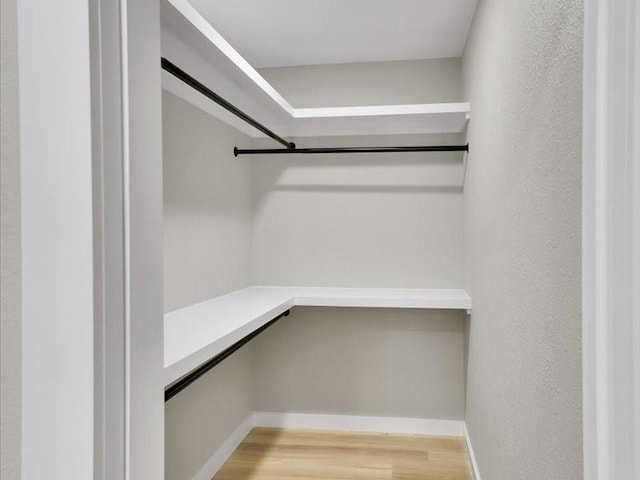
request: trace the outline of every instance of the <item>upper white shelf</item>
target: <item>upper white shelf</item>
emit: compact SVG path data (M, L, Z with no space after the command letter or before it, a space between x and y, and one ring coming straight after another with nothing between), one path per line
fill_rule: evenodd
M314 108L294 108L294 118L289 130L289 136L358 135L377 135L443 133L458 133L464 131L470 112L470 103L455 103L419 104L340 107Z
M390 105L313 108L295 108L254 68L233 47L187 0L164 0L162 7L163 32L162 49L165 57L250 115L285 137L344 135L370 135L436 133L458 133L464 130L470 114L470 103L453 103ZM262 133L240 121L167 73L162 74L163 88L253 137L263 137Z
M358 288L290 287L249 287L238 291L165 314L164 319L164 357L165 385L169 385L209 359L292 307L299 306L443 309L471 310L471 297L463 290Z

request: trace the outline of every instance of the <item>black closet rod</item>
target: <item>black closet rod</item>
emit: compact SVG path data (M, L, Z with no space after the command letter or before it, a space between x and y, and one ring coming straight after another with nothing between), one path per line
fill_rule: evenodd
M284 139L238 108L223 98L218 95L203 84L168 60L162 56L161 61L161 67L165 70L197 91L216 103L265 134L283 145L289 149L295 148L295 144Z
M234 148L234 155L259 154L330 154L353 153L390 153L413 152L440 152L469 151L469 145L421 146L361 147L300 148L296 148L295 143L287 141L217 94L200 82L168 60L162 56L161 61L162 68L197 91L265 134L286 147L285 149L242 149Z
M193 370L173 384L165 389L165 403L186 388L192 383L217 365L258 335L272 325L281 318L289 315L291 311L287 310L262 326L236 342L224 350Z
M466 145L423 146L400 146L378 147L334 147L312 148L271 149L242 149L234 148L234 155L259 154L331 154L354 153L389 153L412 152L452 152L459 151L468 152L470 147Z

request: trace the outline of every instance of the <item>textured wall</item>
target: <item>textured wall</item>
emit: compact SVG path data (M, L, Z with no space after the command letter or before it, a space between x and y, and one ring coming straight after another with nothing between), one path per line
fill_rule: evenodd
M425 103L456 102L463 101L463 95L460 57L443 59L406 61L304 66L261 69L260 73L296 108L315 107Z
M164 235L165 307L167 311L214 297L249 285L249 265L251 221L251 178L247 161L232 157L233 145L246 145L247 137L178 98L165 92L163 98ZM165 479L182 480L192 478L221 444L253 410L252 401L251 345L248 345L168 402L165 408Z
M0 81L2 94L0 98L0 242L0 375L1 382L0 399L0 452L1 464L0 477L5 480L15 480L20 478L20 444L21 350L20 312L21 308L20 281L20 206L18 89L16 0L0 0L1 17L0 34Z
M473 113L467 136L471 147L465 188L466 246L470 290L475 304L470 325L467 401L467 423L483 478L506 480L582 480L581 365L581 136L582 4L581 0L529 0L525 1L485 0L480 2L464 56L464 78Z

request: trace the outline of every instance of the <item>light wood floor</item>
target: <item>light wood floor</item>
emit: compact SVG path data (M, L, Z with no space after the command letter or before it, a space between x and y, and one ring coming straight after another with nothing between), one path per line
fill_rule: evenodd
M294 479L369 480L472 480L464 438L455 437L439 437L415 435L402 435L254 428L213 479L218 480L281 480Z

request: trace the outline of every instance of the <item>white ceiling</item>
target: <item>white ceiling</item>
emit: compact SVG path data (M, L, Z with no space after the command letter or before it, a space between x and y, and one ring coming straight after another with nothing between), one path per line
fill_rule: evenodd
M471 24L477 0L189 0L193 5L230 44L256 68L302 65L439 58L461 56Z

